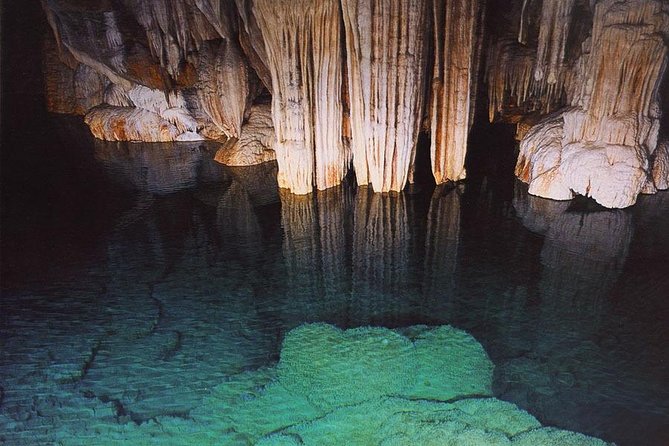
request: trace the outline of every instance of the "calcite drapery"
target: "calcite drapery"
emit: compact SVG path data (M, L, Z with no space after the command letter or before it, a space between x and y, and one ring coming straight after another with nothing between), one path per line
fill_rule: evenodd
M278 179L279 186L300 195L312 192L314 186L320 190L339 184L348 171L350 156L342 141L342 105L341 100L342 64L340 22L341 18L339 5L336 0L301 0L297 1L279 0L256 0L252 9L262 31L272 80L272 111L276 135L276 155L279 168Z
M433 2L435 51L431 98L431 152L432 172L437 184L464 179L466 174L464 167L468 135L473 119L474 104L478 69L482 41L479 26L481 19L480 2L476 0L449 0Z
M427 4L426 0L342 0L342 6L346 36L348 82L351 114L353 164L358 184L363 185L371 184L375 192L399 191L405 186L410 168L413 162L422 115L426 65L425 48L428 27Z

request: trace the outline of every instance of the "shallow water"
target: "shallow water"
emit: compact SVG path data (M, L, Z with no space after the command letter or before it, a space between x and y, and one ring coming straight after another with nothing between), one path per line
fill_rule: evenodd
M191 422L189 415L218 383L239 372L275 364L285 332L305 322L325 321L344 328L372 325L394 328L418 324L450 324L469 332L483 345L495 365L494 394L527 410L545 424L585 433L624 445L669 445L669 330L669 193L645 196L631 209L607 211L585 201L556 202L529 196L524 186L507 177L477 176L457 187L416 186L401 194L377 195L364 188L341 187L306 197L280 193L270 178L275 165L229 169L212 161L215 148L204 144L118 144L93 141L76 120L59 120L48 140L28 148L19 166L31 168L10 174L3 199L3 286L0 322L0 442L10 445L51 444L82 432L85 426L137 425L165 415Z

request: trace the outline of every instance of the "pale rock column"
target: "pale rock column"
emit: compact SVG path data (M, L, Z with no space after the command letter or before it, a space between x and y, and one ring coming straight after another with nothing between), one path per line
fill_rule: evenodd
M253 11L263 36L272 83L272 113L276 135L276 153L279 170L278 177L278 186L297 194L311 193L314 186L320 190L340 184L349 167L350 156L342 141L342 122L341 79L342 63L340 23L341 17L339 3L334 0L317 1L313 0L255 0Z
M431 155L432 171L437 184L464 179L466 175L464 166L468 135L473 119L474 101L481 42L478 26L481 18L481 8L479 0L435 0L433 4L435 56L431 96Z
M429 33L427 2L423 0L341 0L346 36L348 85L350 102L353 163L359 185L371 184L375 192L400 191L405 185L413 159L422 117L426 59L425 43Z

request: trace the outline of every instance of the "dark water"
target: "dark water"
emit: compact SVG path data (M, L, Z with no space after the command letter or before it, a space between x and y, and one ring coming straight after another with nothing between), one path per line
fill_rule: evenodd
M212 162L215 148L200 144L151 145L94 142L76 118L46 123L39 137L14 138L12 169L3 169L2 298L0 316L0 444L52 444L63 431L76 432L77 425L115 419L120 423L140 423L160 415L186 416L211 387L230 374L276 362L283 333L306 321L326 321L344 328L366 325L398 327L416 324L450 324L468 331L481 342L496 365L494 394L529 411L545 424L582 432L624 445L669 445L669 386L669 193L644 197L630 210L606 211L587 202L561 203L532 197L510 177L490 171L456 187L417 186L402 194L382 195L346 186L305 197L280 193L270 179L275 166L229 169Z

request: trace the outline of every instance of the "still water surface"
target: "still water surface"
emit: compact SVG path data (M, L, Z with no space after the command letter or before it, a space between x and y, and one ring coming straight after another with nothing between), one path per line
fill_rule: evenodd
M276 166L269 164L252 168L225 168L212 161L215 148L204 144L118 144L93 141L75 120L59 121L51 138L34 149L36 170L13 173L3 205L3 284L0 320L0 444L50 444L85 425L111 422L140 424L163 414L183 418L226 376L276 363L283 334L303 322L325 321L343 328L371 325L395 328L416 324L450 324L469 332L482 344L495 364L494 395L528 410L544 424L585 433L624 445L669 445L669 195L644 196L632 209L608 211L587 202L556 202L529 196L525 187L509 178L473 174L467 184L450 187L417 186L401 194L377 195L364 188L341 187L306 197L280 193L271 179Z

